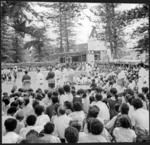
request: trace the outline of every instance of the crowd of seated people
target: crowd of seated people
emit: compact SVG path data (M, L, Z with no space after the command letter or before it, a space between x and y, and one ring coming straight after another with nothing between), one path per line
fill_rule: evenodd
M97 69L91 72L91 81L88 85L88 89L82 89L82 87L77 90L73 83L69 85L65 84L60 87L53 87L50 89L43 90L40 88L36 90L20 88L17 90L12 90L11 94L4 92L2 95L2 143L81 143L124 142L149 142L149 88L146 81L141 74L143 70L137 70L137 68L119 68L110 73L111 72L101 75L98 71L98 65ZM137 83L142 78L144 83Z

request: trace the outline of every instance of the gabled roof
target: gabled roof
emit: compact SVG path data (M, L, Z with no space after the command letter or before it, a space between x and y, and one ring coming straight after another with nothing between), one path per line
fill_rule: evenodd
M90 34L89 39L91 38L98 38L98 34L96 30L96 27L94 25ZM96 36L97 37L95 37L95 36Z

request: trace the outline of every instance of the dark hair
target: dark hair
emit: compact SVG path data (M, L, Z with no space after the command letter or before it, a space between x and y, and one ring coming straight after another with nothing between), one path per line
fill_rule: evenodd
M76 121L72 120L74 121L70 121L70 123L69 123L71 127L72 127L76 128L80 133L81 128L81 124L79 122L75 120Z
M37 119L35 115L29 115L28 117L27 115L26 121L27 125L31 126L35 125Z
M104 97L100 94L96 94L95 97L97 101L101 101L103 98Z
M127 115L129 111L129 107L128 104L124 103L120 106L121 115L122 114L126 114Z
M146 94L147 94L149 90L148 87L142 87L142 92Z
M6 130L6 131L11 132L9 131L14 131L15 130L17 126L17 122L16 119L12 118L7 118L9 119L6 119L4 123Z
M81 111L82 109L82 104L78 101L77 101L73 103L73 110L76 111Z
M30 101L29 98L24 98L24 105L27 106L28 105Z
M77 143L78 142L79 134L78 130L76 128L72 127L69 127L65 129L65 137L68 143Z
M14 101L9 105L12 107L16 107L17 108L19 104L18 101L14 100L16 101Z
M89 132L95 135L100 135L102 133L104 126L103 125L98 119L94 118L89 118L87 122L87 127Z
M15 115L14 114L16 113L17 109L16 107L11 107L7 110L7 114Z
M53 133L54 129L54 127L55 127L53 123L49 122L45 124L44 127L44 133L49 134Z
M89 108L87 118L91 117L96 118L98 116L100 109L95 105L90 107Z
M39 135L40 134L36 131L32 129L32 130L29 131L26 135L26 139L28 140L33 139L37 139L37 138Z
M10 101L8 97L3 97L3 101L7 107L8 104L9 106Z
M104 90L100 87L96 87L96 92L98 93L100 93Z
M44 111L44 107L41 105L37 105L35 108L35 112L37 116L40 116Z
M32 104L32 106L34 109L35 111L35 108L38 104L39 106L39 101L35 100L34 100Z
M110 93L114 94L112 95L117 95L117 89L115 88L111 88L110 91Z
M139 93L138 96L138 98L143 99L141 100L146 101L144 95L141 93Z
M89 100L90 98L90 105L94 100L95 102L95 97L94 96L90 96Z
M65 100L64 105L67 109L69 109L73 111L73 106L71 102L67 101L66 102Z
M58 112L57 110L58 114L64 115L65 113L65 109L61 106L59 106L58 108Z
M56 91L54 91L53 94L54 97L58 97L58 92Z
M138 109L143 107L143 105L142 101L138 98L132 100L132 104L135 109Z
M64 89L62 88L58 88L58 91L60 95L64 94Z
M81 95L84 94L84 90L83 89L79 89L77 92L77 95Z
M25 74L28 74L28 71L26 69Z
M64 87L63 87L65 92L68 93L70 93L70 86L68 85L64 85Z
M52 98L52 103L54 104L59 103L59 101L58 96L52 96L51 100Z
M52 96L52 92L48 92L48 94L47 95L50 100Z
M119 120L120 124L121 127L126 128L131 128L131 122L130 118L126 115L122 115Z

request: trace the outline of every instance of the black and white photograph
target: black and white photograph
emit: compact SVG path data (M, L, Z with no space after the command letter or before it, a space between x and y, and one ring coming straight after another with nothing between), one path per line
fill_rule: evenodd
M137 143L150 142L149 133L149 102L150 98L149 87L149 4L143 3L136 3L90 2L70 2L16 1L11 1L3 0L1 3L1 115L1 135L3 144L42 143L124 143Z

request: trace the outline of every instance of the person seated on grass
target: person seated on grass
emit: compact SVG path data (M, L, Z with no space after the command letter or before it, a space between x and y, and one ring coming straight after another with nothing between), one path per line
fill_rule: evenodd
M15 143L13 144L17 143L22 140L22 137L15 132L15 130L17 126L17 120L13 118L9 118L5 120L4 125L6 129L6 133L3 137L2 135L2 143L9 143L7 144L11 143Z
M95 118L89 118L87 121L87 127L88 131L85 136L80 137L79 143L94 143L107 142L106 138L103 136L102 137L102 133L104 128L103 124L97 119Z
M114 138L115 142L135 142L136 140L136 135L134 130L130 128L133 126L131 126L131 122L130 118L126 115L122 115L120 119L119 118L120 126L121 127L115 127L113 131L113 135L115 139Z
M30 115L26 118L25 127L21 129L19 135L20 133L20 137L21 136L25 139L27 134L30 130L34 130L38 132L42 132L40 131L44 128L40 126L36 126L36 121L37 119L35 115Z
M49 143L61 143L60 139L56 136L53 135L55 126L53 123L49 122L48 123L44 125L44 130L39 134L41 134L41 138L40 139L45 141Z
M66 142L69 143L78 143L79 135L79 133L77 129L73 127L67 127L65 130L65 134L64 132L65 136L64 134Z

